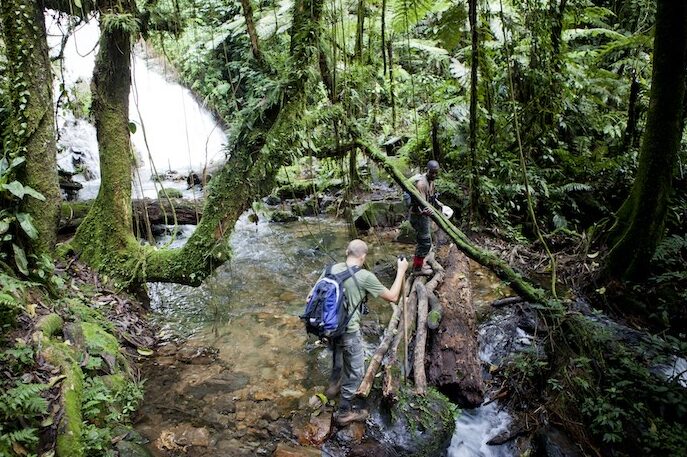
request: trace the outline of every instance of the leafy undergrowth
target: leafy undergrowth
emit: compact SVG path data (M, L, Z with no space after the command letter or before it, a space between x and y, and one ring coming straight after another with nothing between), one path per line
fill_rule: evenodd
M78 262L73 260L55 268L56 286L50 293L35 283L22 282L6 275L0 276L3 288L2 298L17 316L15 326L5 331L0 342L0 456L98 456L117 455L112 446L128 434L131 413L135 411L143 395L143 385L132 362L146 354L155 343L153 331L141 317L143 311L138 304L111 290L107 283Z

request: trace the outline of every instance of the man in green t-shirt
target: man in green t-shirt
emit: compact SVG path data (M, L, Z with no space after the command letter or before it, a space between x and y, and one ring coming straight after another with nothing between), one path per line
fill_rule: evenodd
M348 313L353 312L344 334L330 342L333 353L333 363L329 386L326 391L328 399L341 392L340 406L334 417L336 423L342 427L354 421L362 421L367 418L368 412L364 407L362 399L355 399L355 392L362 381L364 374L364 352L360 328L361 313L358 304L364 299L366 294L381 298L390 302L397 302L401 291L402 280L408 267L408 261L404 258L397 260L397 273L391 288L387 289L372 272L362 269L356 272L354 276L346 280L343 284L347 299ZM342 273L346 268L357 266L362 268L365 261L368 250L367 244L362 240L356 239L350 242L346 251L346 261L332 265L332 274Z

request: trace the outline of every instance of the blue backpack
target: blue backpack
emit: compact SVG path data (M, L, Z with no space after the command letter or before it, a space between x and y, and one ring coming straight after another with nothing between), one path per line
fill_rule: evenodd
M355 280L355 275L361 268L356 266L350 267L338 274L331 274L332 266L330 265L325 270L324 276L316 283L309 301L306 305L304 313L300 317L304 322L307 332L321 338L336 338L344 333L351 318L361 303L348 315L347 310L347 300L342 283L351 277Z

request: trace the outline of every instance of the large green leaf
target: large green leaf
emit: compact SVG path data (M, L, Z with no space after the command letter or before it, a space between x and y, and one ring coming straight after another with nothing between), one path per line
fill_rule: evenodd
M2 187L7 190L11 193L19 198L23 198L25 194L24 187L20 182L15 180L8 184L3 184Z
M20 182L15 180L8 184L3 184L2 187L10 192L14 195L21 199L26 195L31 196L39 200L44 201L45 197L40 193L34 189L28 186L23 186Z
M25 194L35 198L42 201L45 201L45 197L39 192L32 188L28 186L24 186L24 190Z
M29 275L28 262L24 250L20 247L13 243L12 245L14 253L15 262L20 272L27 276Z
M0 235L2 235L8 231L10 225L8 221L4 219L2 220L0 220Z
M38 232L34 226L32 218L29 214L25 213L17 213L17 220L19 221L20 225L26 234L32 239L36 239L38 236Z

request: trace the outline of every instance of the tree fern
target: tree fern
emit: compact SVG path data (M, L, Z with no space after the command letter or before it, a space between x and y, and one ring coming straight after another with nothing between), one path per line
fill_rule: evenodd
M28 384L18 383L15 388L10 389L0 397L0 412L6 419L10 419L25 416L34 416L43 414L47 412L48 403L44 398L40 396L41 392L45 390L47 386L43 384Z
M434 5L433 1L427 0L393 0L392 5L392 26L393 30L399 33L407 32L428 14Z

